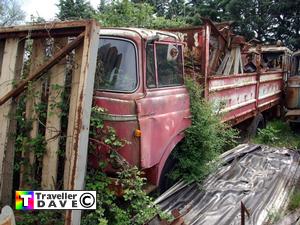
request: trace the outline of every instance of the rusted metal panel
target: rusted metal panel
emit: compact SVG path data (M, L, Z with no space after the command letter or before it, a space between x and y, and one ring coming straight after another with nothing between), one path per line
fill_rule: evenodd
M139 100L137 100L137 109L140 128L142 132L141 141L141 168L149 168L157 164L160 160L169 141L170 141L179 133L187 128L189 124L188 117L190 113L189 110L188 91L183 87L179 88L162 90L158 89L149 91L147 97Z
M158 198L155 202L161 206L167 213L177 208L183 216L184 222L188 224L198 225L241 224L241 200L249 212L249 217L245 218L247 224L253 224L260 225L265 224L268 220L270 210L279 210L286 206L290 191L292 190L300 176L300 170L298 166L300 159L300 154L292 150L275 148L264 146L243 144L221 155L220 159L220 163L216 171L204 180L200 186L197 182L192 183L180 182L176 184ZM184 212L189 209L187 213Z
M299 109L300 107L300 76L293 76L288 79L287 89L286 98L286 104L287 108L292 109Z

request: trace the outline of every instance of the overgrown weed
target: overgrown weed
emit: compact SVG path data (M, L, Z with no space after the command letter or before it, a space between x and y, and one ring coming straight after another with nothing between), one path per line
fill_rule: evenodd
M175 157L179 160L177 166L172 174L173 179L177 179L182 178L188 181L200 181L206 177L212 170L214 168L217 157L223 152L235 146L237 143L238 132L226 124L221 122L220 115L217 115L213 110L211 104L204 100L202 96L202 90L199 84L191 79L186 79L186 85L190 94L190 99L192 119L192 125L186 130L184 141L175 153Z
M275 147L285 147L291 149L300 149L300 134L298 133L293 132L287 123L281 120L273 120L268 122L266 128L264 129L260 129L258 130L258 134L250 141L257 144L266 144Z

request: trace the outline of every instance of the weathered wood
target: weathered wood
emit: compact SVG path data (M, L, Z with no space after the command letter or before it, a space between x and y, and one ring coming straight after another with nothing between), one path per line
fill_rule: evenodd
M11 207L6 205L6 206L2 208L0 216L0 225L13 225L17 224L15 222L15 218L14 213Z
M97 54L99 39L99 27L94 21L86 30L81 67L81 72L79 80L78 91L76 106L76 110L73 123L75 124L71 155L71 159L72 163L70 168L68 188L70 190L83 190L86 171L88 148L88 143L90 119L94 82ZM80 225L81 211L79 210L73 210L71 211L67 211L65 225Z
M221 64L218 69L217 74L219 75L223 74L224 70L230 56L230 51L227 51L225 56Z
M234 74L238 74L239 72L239 58L240 50L239 52L240 47L235 47L233 51L234 51L234 68L233 70Z
M31 87L28 94L27 92L26 101L25 116L27 121L32 121L32 128L29 134L29 138L36 138L39 132L39 128L38 115L35 109L35 105L39 104L41 101L42 88L42 84L40 80L38 80L31 84ZM20 186L19 184L20 189L31 189L31 183L26 181L26 177L30 179L33 175L32 171L32 167L35 161L35 157L33 152L22 152L22 156L28 163L21 165L20 172ZM44 39L35 39L33 42L32 49L30 65L30 69L29 74L35 71L37 67L39 67L43 64L45 57L45 43Z
M45 138L47 142L46 148L46 152L43 158L42 177L42 188L48 190L54 190L56 185L57 173L58 158L59 144L59 140L61 129L61 110L58 105L62 100L62 95L61 95L65 85L65 80L66 60L64 59L59 62L59 63L52 67L50 71L48 72L50 80L49 88L49 92L47 112L47 116ZM54 44L54 51L56 52L63 48L68 42L67 38L63 38L59 39L55 39Z
M232 69L232 67L234 59L234 50L232 49L230 53L230 56L227 63L224 71L224 75L229 75Z
M78 88L80 79L81 69L81 65L83 53L83 44L80 45L80 46L75 49L74 63L73 70L71 88L69 112L68 121L67 135L66 146L66 152L64 170L64 189L68 191L69 185L69 179L71 167L73 166L74 160L74 155L72 155L74 138L75 126L75 122L76 104L78 97Z
M76 21L56 21L45 23L41 23L32 25L28 25L7 27L1 27L0 32L0 39L4 39L14 37L19 37L40 38L60 37L65 36L63 37L72 36L76 36L85 31L85 27L90 23L90 20L78 20Z
M12 171L7 171L7 169L13 168L14 148L9 144L9 140L11 137L11 132L13 128L12 119L11 121L10 114L14 111L15 103L11 100L0 107L0 123L1 127L0 138L0 199L3 204L10 204L11 196L11 189ZM6 39L5 45L2 64L6 66L2 66L0 81L1 88L0 89L0 96L3 96L3 94L13 89L13 82L17 76L16 69L17 71L18 65L16 64L20 62L19 58L24 56L17 55L21 53L18 48L19 44L19 39L15 38L13 39Z
M74 40L54 55L52 59L46 63L41 66L41 67L37 69L37 71L31 74L25 79L18 84L17 87L10 91L4 96L0 99L0 106L6 102L6 101L12 97L16 97L17 96L27 88L28 83L35 80L39 78L46 72L62 59L71 51L77 47L82 41L84 37L84 33L82 33Z
M5 42L5 40L0 40L0 75L1 77L2 64L4 52Z

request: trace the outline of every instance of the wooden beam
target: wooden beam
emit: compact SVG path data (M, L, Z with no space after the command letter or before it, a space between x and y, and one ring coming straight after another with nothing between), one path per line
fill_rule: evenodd
M66 60L64 59L59 62L59 63L52 67L48 74L50 78L48 103L46 127L45 138L47 142L46 148L46 152L43 157L42 178L42 184L41 182L42 189L49 190L55 190L56 183L57 177L58 155L59 147L59 140L61 129L61 110L58 105L63 100L61 95L64 90L66 73ZM67 44L68 40L67 38L54 39L54 47L56 53L61 49Z
M89 131L93 92L96 63L99 40L99 26L93 22L87 28L84 42L82 62L81 65L81 72L79 80L78 91L75 114L73 122L75 124L73 140L71 151L71 168L70 168L68 188L70 190L83 190L84 186L86 171L88 148ZM81 218L81 210L67 210L65 224L68 225L79 225Z
M31 93L27 93L26 98L25 115L26 121L32 121L31 128L29 135L30 139L36 138L39 132L39 128L38 115L35 109L35 105L39 105L41 101L42 89L42 84L40 80L36 80L32 85L30 92ZM32 169L35 161L35 157L34 152L22 152L22 158L29 162L21 166L20 171L20 181L19 187L22 191L22 189L27 189L27 190L32 188L31 182L27 182L26 177L30 178L34 176ZM39 67L44 63L45 57L45 39L37 39L33 41L32 48L30 63L29 73L32 73Z
M235 74L239 74L239 66L240 68L239 64L240 46L235 47L233 48L234 54L234 66L233 73Z
M72 158L73 145L75 129L74 128L76 124L75 125L76 104L78 97L78 92L81 70L81 65L83 53L83 44L80 45L80 46L75 49L74 63L75 63L73 69L70 98L70 102L68 120L68 125L67 132L65 160L64 171L64 190L68 190L69 186L69 179L71 168L73 165L70 164L74 162Z
M32 74L29 75L29 77L20 82L17 86L17 87L10 91L4 96L0 99L0 106L4 104L6 101L12 97L16 97L17 96L27 88L28 83L37 79L40 77L52 67L62 59L71 51L75 48L81 43L84 38L85 35L83 31L75 40L74 40L54 55L52 59L48 62L41 66L37 71Z
M16 132L16 125L15 121L11 119L11 114L15 112L16 107L16 103L14 101L10 101L0 107L0 124L1 128L0 137L0 199L2 204L11 204L12 190L12 180L14 160L14 143L10 136ZM2 64L4 65L1 70L0 85L1 85L0 92L0 96L13 89L13 81L20 75L16 73L20 71L20 65L22 65L23 57L24 46L24 42L19 42L19 38L15 38L11 39L6 39L5 45Z

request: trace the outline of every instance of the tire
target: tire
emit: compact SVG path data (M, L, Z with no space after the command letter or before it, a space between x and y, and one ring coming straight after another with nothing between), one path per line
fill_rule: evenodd
M252 121L247 130L247 134L248 138L254 138L258 131L258 129L262 129L266 127L266 122L262 114L260 113L254 117Z
M173 185L174 185L176 181L175 181L172 179L171 179L170 175L175 168L178 161L174 156L175 155L171 153L171 154L168 158L163 168L160 178L159 183L159 187L158 189L160 194L161 194L167 190Z

